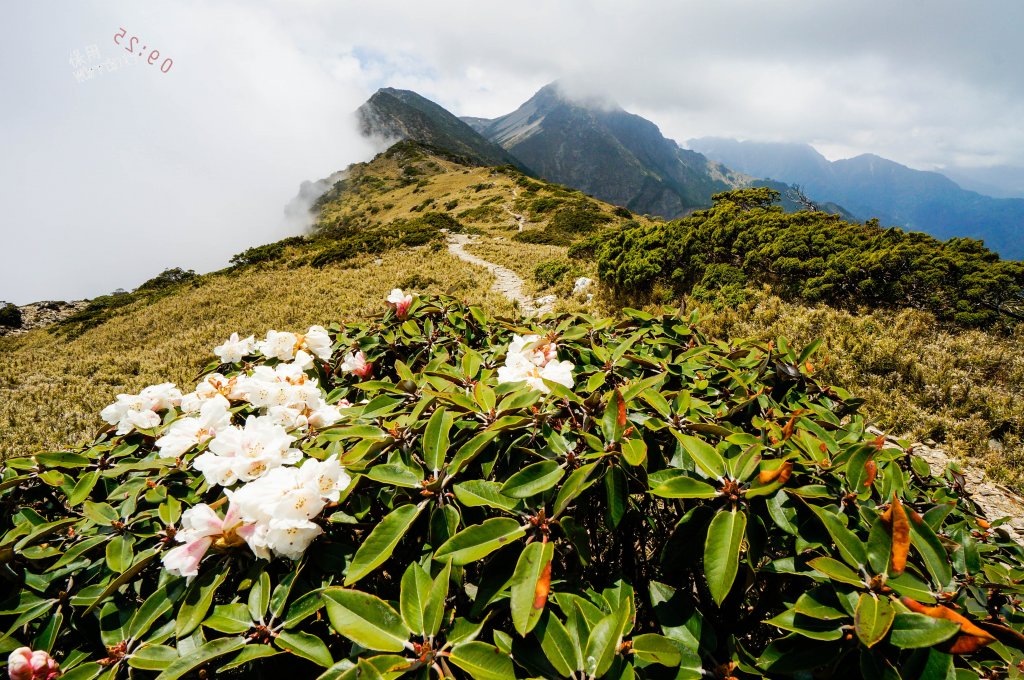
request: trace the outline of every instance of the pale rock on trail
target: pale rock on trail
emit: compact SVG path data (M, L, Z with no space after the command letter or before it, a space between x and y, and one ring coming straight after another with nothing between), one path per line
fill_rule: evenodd
M463 234L448 234L448 249L451 254L473 265L485 268L495 276L495 283L493 289L519 305L526 315L541 315L552 311L555 297L549 296L535 300L524 294L525 283L521 277L513 271L505 267L485 260L466 251L465 246L474 243L470 236Z

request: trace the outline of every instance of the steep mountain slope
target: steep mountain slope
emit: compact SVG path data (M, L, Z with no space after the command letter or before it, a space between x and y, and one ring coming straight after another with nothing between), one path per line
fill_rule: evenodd
M830 162L808 145L743 142L728 139L707 138L690 140L688 145L742 172L796 184L812 199L820 201L835 201L862 219L877 217L882 223L922 231L944 239L956 236L982 239L988 247L1009 259L1024 259L1024 199L996 199L963 189L952 180L936 172L918 171L872 154Z
M523 169L517 160L498 145L489 141L468 125L442 107L412 91L389 88L381 88L356 111L363 135L377 137L393 142L404 138L427 143L463 156L479 165L499 165L510 164Z
M514 112L490 121L485 127L480 119L469 119L487 138L500 145L545 179L573 187L606 201L624 206L637 213L648 213L665 217L676 217L709 205L712 194L741 185L748 180L692 151L685 150L663 136L657 126L642 117L603 104L570 100L554 82L544 87Z

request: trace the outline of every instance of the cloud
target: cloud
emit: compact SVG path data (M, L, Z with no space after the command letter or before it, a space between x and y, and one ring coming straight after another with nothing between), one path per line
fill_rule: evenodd
M870 151L916 167L1024 165L1024 45L1016 33L1024 22L1024 5L1016 0L988 0L968 6L957 0L827 3L816 0L592 1L562 0L513 6L446 0L428 2L293 0L152 3L44 0L12 6L0 31L0 58L18 66L0 71L5 106L0 109L0 173L3 243L0 253L0 299L76 298L133 286L171 265L207 270L223 266L231 254L294 232L282 212L303 181L320 179L373 152L356 136L349 114L380 85L413 89L461 115L495 116L510 112L548 81L562 79L576 90L612 99L657 123L666 135L678 140L709 135L814 143L831 158ZM142 62L77 84L68 63L69 53L96 44L104 56L120 54L111 37L122 27L162 54L154 67ZM175 61L166 75L158 67L167 56Z

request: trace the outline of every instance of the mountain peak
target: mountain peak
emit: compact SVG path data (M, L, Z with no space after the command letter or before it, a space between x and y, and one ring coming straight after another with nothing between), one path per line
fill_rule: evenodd
M388 142L410 140L425 143L465 157L469 161L483 165L503 165L510 164L523 169L522 165L501 147L485 138L472 127L439 105L416 92L388 87L384 87L377 90L356 112L363 135L382 139Z

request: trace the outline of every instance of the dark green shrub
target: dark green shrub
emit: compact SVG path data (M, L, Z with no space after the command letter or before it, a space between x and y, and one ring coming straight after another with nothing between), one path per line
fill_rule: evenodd
M837 387L818 384L806 369L815 346L798 352L784 343L708 341L692 329L698 320L626 310L621 323L577 315L545 320L544 338L517 339L508 324L444 297L414 300L406 319L389 310L375 321L331 326L330 370L314 365L302 380L331 402L347 399L338 424L292 433L304 469L337 457L352 480L317 478L314 497L306 485L277 487L253 512L280 509L267 520L240 513L240 523L188 541L208 552L190 581L163 568L186 511L224 514L248 487L236 482L232 499L195 467L227 433L163 459L155 442L185 424L178 406L164 405L150 430L104 431L87 448L6 460L0 479L0 553L6 595L0 614L5 650L24 645L50 652L72 678L210 676L359 678L396 677L543 678L1011 678L1022 654L1024 551L978 513L951 471L939 479L903 447L867 434L856 399ZM256 559L246 542L272 541L255 523L282 520L274 551L288 547L285 515L316 501L313 545L291 558ZM237 427L261 409L235 396L230 416ZM252 368L210 362L243 386ZM374 375L354 375L354 347L364 353Z
M993 327L1024 318L1024 263L1003 261L979 242L968 239L951 239L945 243L925 234L878 227L877 222L851 224L832 214L805 211L787 214L773 204L779 194L765 187L727 192L714 196L715 206L678 221L623 230L611 236L598 251L599 276L621 293L642 293L659 282L671 285L678 293L690 292L695 286L709 287L703 280L715 266L741 272L749 283L769 285L785 298L850 307L906 307L930 310L943 320L974 327Z
M565 274L569 272L571 267L567 262L556 260L551 260L540 263L536 266L533 273L534 279L544 287L552 287L561 281Z
M22 327L23 321L21 311L19 307L11 303L0 302L0 327L11 328L17 329Z
M142 283L136 290L136 292L145 291L157 291L189 282L197 278L197 274L192 270L185 270L176 267L165 270L160 274Z
M237 266L241 266L277 260L283 255L286 247L297 246L305 243L305 238L301 236L295 236L283 239L274 243L253 247L233 256L230 260L231 264Z

